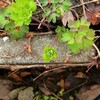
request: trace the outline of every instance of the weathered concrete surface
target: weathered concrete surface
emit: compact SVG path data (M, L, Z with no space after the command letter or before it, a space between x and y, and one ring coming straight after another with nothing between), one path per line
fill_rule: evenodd
M33 37L31 44L32 44L33 54L31 55L26 51L27 52L23 51L25 52L22 51L24 50L24 46L28 44L28 39L21 39L17 41L13 40L9 40L9 39L6 41L5 42L1 36L0 41L0 64L29 64L40 63L44 63L42 57L43 52L43 48L47 45L51 45L52 44L54 40L54 36L49 35L46 35L42 36L37 36ZM73 55L71 53L68 49L66 45L66 43L60 43L57 42L56 41L55 46L57 50L58 55L58 59L54 61L57 62L62 62L66 59L68 59L71 54L72 56L71 56L69 60L72 62L91 62L89 57L93 57L95 55L95 51L92 47L92 49L88 51L83 51L80 53L76 55ZM22 54L21 52L22 52L23 52Z

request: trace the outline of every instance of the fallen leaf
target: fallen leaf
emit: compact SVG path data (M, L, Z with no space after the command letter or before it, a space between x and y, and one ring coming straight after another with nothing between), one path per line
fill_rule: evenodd
M66 88L70 87L71 83L67 81L65 82L65 86Z
M31 54L32 54L32 47L29 45L27 49L28 53Z
M14 73L9 76L9 77L15 81L17 82L21 82L23 80L16 74Z
M87 18L89 22L92 23L93 25L96 25L100 23L100 5L95 5L94 3L88 4L87 6L88 6L88 10L86 10L86 15L87 15ZM88 11L89 10L89 11Z
M78 100L93 100L99 96L100 94L100 85L92 85L94 86L86 87L81 88L81 89L78 95L76 96L80 99Z
M65 84L64 80L62 79L61 78L60 82L57 83L57 85L63 88L64 88Z
M9 5L8 4L6 1L0 0L0 8L3 8Z
M84 73L80 72L78 72L77 75L74 76L77 78L86 78L86 75Z
M77 77L79 78L75 77L76 73L70 73L65 79L65 88L67 89L71 89L76 87L85 82L86 79L85 78L81 78Z
M67 12L63 15L62 20L63 25L66 26L67 22L70 23L70 21L74 21L74 17L71 11Z
M100 23L100 12L96 12L92 15L91 22L93 25L96 25Z
M25 77L31 74L30 72L21 72L20 75L21 77Z
M26 33L25 36L27 38L33 37L33 33L29 32L31 33Z

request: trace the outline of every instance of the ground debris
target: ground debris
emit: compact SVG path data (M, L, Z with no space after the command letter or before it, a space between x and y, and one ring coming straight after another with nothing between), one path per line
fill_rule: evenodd
M10 91L12 82L9 80L4 79L0 79L0 100L10 100L9 96L8 95Z
M99 96L100 94L100 85L93 85L89 87L87 87L83 88L85 87L81 88L81 89L77 97L80 99L78 100L93 100Z

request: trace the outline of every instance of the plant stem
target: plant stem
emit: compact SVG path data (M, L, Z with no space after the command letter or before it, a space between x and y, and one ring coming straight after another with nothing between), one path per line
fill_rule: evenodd
M83 4L72 6L71 9L82 6L83 5L95 2L99 1L98 0L94 0L92 1L84 2Z
M100 52L96 45L93 43L94 48L97 50L98 56L99 58L100 56Z

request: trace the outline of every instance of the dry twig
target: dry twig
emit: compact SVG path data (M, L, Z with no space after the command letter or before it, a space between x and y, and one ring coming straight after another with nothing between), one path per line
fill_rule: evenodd
M40 68L41 67L41 68L51 69L51 68L56 68L56 69L52 69L52 70L56 70L61 68L69 68L69 67L81 67L81 66L90 66L94 64L94 62L90 62L90 63L51 63L51 64L50 63L46 63L46 64L31 64L30 66L29 64L16 64L15 66L14 64L0 64L0 69L10 69L13 68L15 71L16 69L26 69L26 68ZM50 72L50 71L48 70ZM46 72L44 74L45 74ZM52 67L51 66L52 66ZM57 67L57 68L56 67Z
M100 52L97 46L93 43L93 47L97 50L98 56L100 59Z
M72 6L71 9L73 9L79 7L83 5L88 4L95 2L98 2L98 0L94 0L86 2L85 2L79 5Z
M42 76L47 73L53 71L63 68L75 67L76 65L76 67L85 66L90 66L94 64L95 63L86 63L82 64L64 64L66 65L63 64L59 66L58 64L57 67L58 68L55 68L45 71L39 75L35 78L32 80L35 81Z
M85 6L83 0L80 0L80 1L82 5L84 17L87 19L85 8Z

